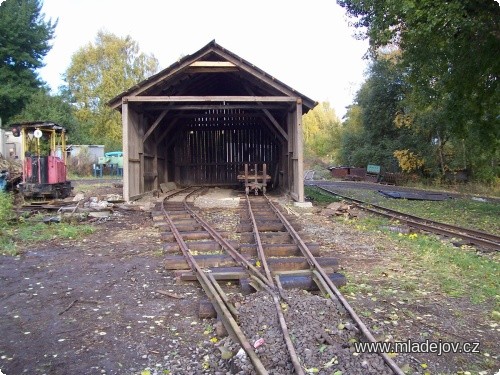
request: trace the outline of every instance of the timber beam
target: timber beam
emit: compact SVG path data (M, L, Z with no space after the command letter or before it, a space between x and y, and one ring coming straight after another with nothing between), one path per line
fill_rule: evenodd
M253 102L257 103L261 102L288 103L296 103L299 98L287 96L127 96L122 98L122 103L137 102L161 102L165 103L176 102Z

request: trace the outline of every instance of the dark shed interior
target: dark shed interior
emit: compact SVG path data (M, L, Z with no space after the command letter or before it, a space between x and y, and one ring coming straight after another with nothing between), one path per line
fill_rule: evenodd
M272 187L280 188L291 193L296 200L303 201L302 168L302 115L317 104L219 45L213 41L194 54L185 57L161 72L140 83L110 101L110 106L121 111L123 124L124 168L124 198L128 199L159 188L160 183L173 181L180 185L238 185L237 176L243 169L245 164L266 164Z

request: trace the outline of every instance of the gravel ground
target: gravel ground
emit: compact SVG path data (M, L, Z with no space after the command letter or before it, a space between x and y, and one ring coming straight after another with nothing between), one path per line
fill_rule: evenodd
M29 374L37 375L96 374L143 375L188 374L252 374L252 368L242 355L238 356L239 347L226 337L216 319L200 319L197 314L200 300L206 297L196 283L180 282L174 272L164 270L162 259L161 233L154 225L148 212L117 209L110 220L94 225L96 232L84 238L53 240L26 246L17 257L0 256L0 328L0 369L6 375ZM380 233L366 233L355 224L323 216L320 209L299 209L286 205L289 201L281 196L280 201L303 226L305 232L320 243L323 255L338 257L342 267L351 277L347 285L357 285L357 292L347 292L346 296L379 341L423 340L480 341L481 354L428 354L398 355L393 359L410 374L465 374L493 375L500 367L498 356L499 327L484 311L483 306L473 304L467 299L446 296L425 280L419 280L418 289L409 291L401 282L409 269L418 277L418 265L404 265L404 250ZM309 371L338 375L384 373L379 360L361 354L362 362L351 363L353 339L361 340L355 330L349 329L349 321L316 295L299 291L289 291L290 298L282 308L289 321L289 328L297 345L297 353ZM272 300L259 293L242 296L238 287L223 285L240 313L241 324L254 342L263 337L265 342L257 349L263 360L277 368L290 368L285 356L273 354L284 344L274 324L276 317ZM214 207L203 212L204 217L225 231L235 232L237 209ZM97 188L85 187L87 196L121 192L103 182ZM179 298L166 297L161 291L176 294Z

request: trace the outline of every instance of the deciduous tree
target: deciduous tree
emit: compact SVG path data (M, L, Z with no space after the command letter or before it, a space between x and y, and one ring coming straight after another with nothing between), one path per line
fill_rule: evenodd
M336 0L353 18L360 35L369 38L371 56L375 58L382 49L397 48L402 52L398 62L404 72L402 78L406 86L403 94L405 100L404 113L413 119L415 131L430 132L442 148L454 149L456 155L458 149L465 149L467 167L473 167L478 173L485 168L494 173L492 167L499 156L500 120L499 104L500 99L499 77L500 69L500 6L496 0L465 0L457 1L407 0ZM446 168L447 162L443 159L441 167L443 173Z
M66 99L63 95L52 95L46 91L41 90L32 95L24 109L18 114L12 118L12 122L37 121L52 121L66 128L69 138L70 143L77 144L86 143L86 139L88 139L88 135L82 132L82 129L79 125L74 115L74 108Z
M337 116L334 109L330 107L329 102L322 102L306 114L303 118L303 126L305 150L306 157L316 157L330 159L326 162L336 161L340 145L340 132L341 122Z
M70 65L65 74L65 78L70 92L75 102L77 119L88 129L94 140L99 139L99 143L104 142L109 149L121 147L121 120L119 114L107 107L106 103L112 98L158 71L158 60L152 55L148 55L140 52L138 44L128 36L123 38L101 30L97 35L95 42L82 47L73 55Z

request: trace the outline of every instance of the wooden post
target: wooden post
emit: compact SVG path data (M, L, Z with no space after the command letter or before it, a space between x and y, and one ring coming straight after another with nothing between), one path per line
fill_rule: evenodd
M294 165L293 158L294 154L295 132L295 123L294 125L295 119L293 112L287 114L288 122L288 148L287 158L288 162L287 169L287 184L288 184L287 188L290 193L294 193Z
M144 121L139 120L137 126L138 127L137 132L138 136L136 140L138 142L139 156L139 194L143 194L145 191L145 171L144 144L143 140L144 136Z
M159 188L159 179L158 160L158 150L157 137L157 133L155 130L154 142L154 146L153 172L157 174L154 178L153 189L158 190Z
M258 186L258 164L254 164L255 172L255 186Z
M304 178L303 155L303 140L302 117L302 100L298 98L296 108L296 125L295 129L296 139L296 144L297 169L297 174L298 175L294 176L295 180L296 188L295 190L298 195L298 201L302 204L304 201Z
M265 162L263 165L263 190L264 194L266 192L267 182L267 166Z
M130 154L129 149L129 129L128 108L128 104L125 100L122 104L122 125L123 141L122 139L123 147L123 197L125 201L130 201L129 178L130 173L129 170L129 158Z
M244 166L245 176L245 188L247 195L248 193L248 191L247 190L249 185L248 184L248 165L246 162Z

